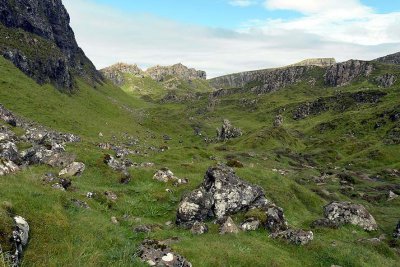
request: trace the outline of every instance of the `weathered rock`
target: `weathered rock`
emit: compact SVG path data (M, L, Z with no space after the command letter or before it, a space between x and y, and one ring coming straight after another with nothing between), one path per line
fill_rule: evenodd
M0 21L7 30L12 31L16 28L20 28L26 32L25 38L14 38L17 40L4 40L4 45L0 48L0 53L15 64L23 72L33 78L41 84L52 82L58 87L71 90L74 84L74 76L78 75L90 81L95 82L103 80L101 76L91 62L85 55L83 51L79 48L75 39L73 31L69 25L70 19L68 14L61 0L44 0L40 1L30 0L17 0L15 1L3 1L0 7ZM47 49L44 57L41 51L42 49ZM37 39L37 35L41 37ZM30 51L27 47L31 47Z
M14 244L15 251L14 252L11 256L11 260L12 264L11 266L19 266L22 259L24 248L28 245L30 227L26 220L22 217L20 216L16 216L15 218L14 216L15 229L12 234L12 241Z
M159 241L153 240L144 240L137 251L136 256L140 258L144 262L145 262L151 266L179 267L192 267L192 264L185 259L185 258L178 254L173 252L167 245L163 244Z
M106 164L112 169L116 171L123 172L123 173L127 172L127 168L128 168L134 165L133 164L130 160L127 159L119 161L112 156L108 154L107 153L104 157L104 163Z
M396 64L394 65L400 64L400 52L392 54L382 57L381 57L375 60L376 61L387 64Z
M113 65L104 69L100 70L104 77L105 77L113 82L116 86L120 86L124 85L125 81L124 73L125 74L129 74L133 75L137 77L144 77L145 73L144 71L139 68L136 64L132 65L123 63L117 63Z
M163 227L157 224L149 224L147 225L139 225L133 228L133 231L137 233L148 233L153 232L157 230L161 230L162 228Z
M157 81L163 81L169 76L178 77L176 78L182 79L187 81L197 79L206 79L206 73L203 71L199 71L194 69L190 69L187 67L179 63L174 65L165 67L163 66L158 66L152 67L146 70L146 74L150 76L153 79Z
M59 153L58 152L51 154L49 157L44 160L45 163L53 167L58 167L63 168L73 163L76 157L75 156L75 155L68 153Z
M233 127L229 120L225 119L224 118L223 124L221 128L217 130L217 136L218 140L223 141L242 136L242 132L241 129Z
M236 225L234 221L233 221L231 217L227 217L221 225L219 229L219 233L223 235L224 234L231 234L231 233L235 234L239 233L240 230L239 229Z
M257 230L261 226L261 222L258 219L254 218L248 218L241 224L240 228L244 231L253 231Z
M191 229L191 233L194 235L200 235L204 234L208 232L208 226L203 222L195 222L192 227Z
M275 127L279 127L283 125L283 116L281 115L277 115L274 120L273 125Z
M400 239L400 220L399 223L398 223L396 228L393 234L393 237L399 239Z
M0 176L3 176L8 174L13 173L19 170L19 168L14 162L7 160L0 159Z
M88 209L90 208L88 204L84 201L79 200L75 199L71 199L72 204L79 208Z
M117 195L113 192L109 191L105 191L107 192L104 192L104 194L108 200L109 200L113 202L114 202L118 199Z
M81 162L73 162L65 168L60 171L59 174L60 177L67 177L80 176L83 172L85 169L85 164Z
M154 174L153 179L157 180L158 181L166 183L172 181L176 181L180 178L178 178L174 175L172 171L171 171L167 168L163 168L159 170Z
M342 86L347 85L353 81L360 77L368 77L372 72L374 68L372 63L366 61L354 60L350 60L345 62L335 64L328 68L324 76L325 84L331 86Z
M395 75L388 73L386 74L385 74L376 78L375 80L380 87L382 87L387 88L392 86L396 83L397 79Z
M288 229L289 230L278 232L272 233L270 236L273 238L278 238L287 240L287 241L297 245L305 245L311 241L313 240L313 232L311 231Z
M6 142L4 143L0 143L0 157L7 160L12 161L16 163L19 163L21 160L20 153L19 155L18 149L15 143L11 142Z
M389 191L388 197L388 201L391 201L399 197L399 195L398 195L392 191Z
M377 230L377 225L375 220L371 214L366 210L364 206L356 204L353 204L349 202L332 202L324 207L324 212L327 219L340 224L351 224L356 225L361 227L367 231L372 231Z

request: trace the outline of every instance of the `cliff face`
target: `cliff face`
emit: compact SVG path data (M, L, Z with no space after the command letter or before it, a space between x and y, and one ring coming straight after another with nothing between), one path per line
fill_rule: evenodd
M246 72L228 75L220 77L215 78L210 80L210 84L216 89L237 88L246 88L255 93L264 93L271 92L289 85L299 82L307 71L313 67L307 66L300 66L298 67L291 67L276 69L270 69Z
M400 64L400 52L397 53L389 55L376 59L376 61L383 63L390 64Z
M371 62L356 60L350 60L345 62L336 64L328 68L324 76L324 80L326 85L331 86L343 86L348 84L354 80L360 77L368 77L372 72L374 68Z
M196 70L192 68L189 68L179 63L171 66L156 66L148 69L146 72L151 78L157 81L164 81L168 76L172 76L185 80L202 79L206 79L206 72L200 70Z
M3 56L11 61L25 73L33 78L41 84L50 82L61 88L71 90L74 85L74 75L80 76L91 82L96 82L101 81L102 77L91 62L79 47L75 39L74 33L70 26L70 18L61 0L0 0L0 20L1 24L0 32L1 36L0 45L0 51Z

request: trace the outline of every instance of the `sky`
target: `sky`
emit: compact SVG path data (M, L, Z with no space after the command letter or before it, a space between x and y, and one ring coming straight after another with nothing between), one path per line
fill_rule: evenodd
M324 57L334 57L338 61L353 59L369 60L400 51L400 1L396 0L62 0L71 17L71 24L79 44L99 70L117 62L137 64L144 69L156 65L170 65L178 63L206 71L209 77L213 77L243 71L284 66L309 58Z

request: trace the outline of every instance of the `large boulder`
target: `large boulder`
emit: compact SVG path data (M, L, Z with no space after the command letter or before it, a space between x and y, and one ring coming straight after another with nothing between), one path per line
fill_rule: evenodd
M19 170L19 167L13 162L8 160L0 159L0 176L2 176L15 172Z
M65 168L60 171L59 174L60 177L69 177L78 176L82 174L85 169L85 164L80 162L73 162Z
M150 266L155 266L176 267L192 267L192 264L180 255L172 251L168 246L161 242L156 240L144 240L137 251L136 256L140 258L144 262L145 262Z
M11 142L6 142L4 143L0 143L0 157L4 159L12 161L16 163L17 163L21 160L20 155L18 151L18 149L15 143Z
M230 121L226 119L224 119L223 124L221 128L217 130L217 139L221 141L224 141L229 139L236 138L242 136L242 132L241 129L233 127Z
M325 206L324 209L325 217L329 220L336 223L341 224L349 224L356 225L361 227L367 231L372 231L377 230L378 226L373 216L368 212L364 206L347 202L332 202Z
M14 216L15 229L13 232L12 237L12 241L14 244L15 251L11 257L12 266L19 266L22 258L24 249L27 245L28 243L30 227L26 220L22 217L20 216L16 216L15 218Z

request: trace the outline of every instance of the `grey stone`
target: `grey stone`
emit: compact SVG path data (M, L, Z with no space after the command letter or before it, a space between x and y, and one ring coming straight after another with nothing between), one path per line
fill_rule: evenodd
M221 235L226 234L235 234L239 233L240 230L239 229L236 225L234 221L233 221L231 217L227 217L221 225L219 229L219 232Z
M289 229L284 231L272 233L270 236L273 238L278 238L286 240L291 243L298 245L305 245L309 243L309 242L313 240L313 233L312 231L308 231L293 229Z
M192 227L191 229L191 233L194 235L200 235L204 234L208 232L208 226L203 222L195 222Z
M79 176L84 172L85 168L85 164L81 162L73 162L65 168L60 171L59 174L60 177L68 177Z
M217 130L217 139L221 141L230 140L228 139L236 138L242 136L242 132L241 129L233 127L230 121L226 119L224 119L223 124L221 128Z

